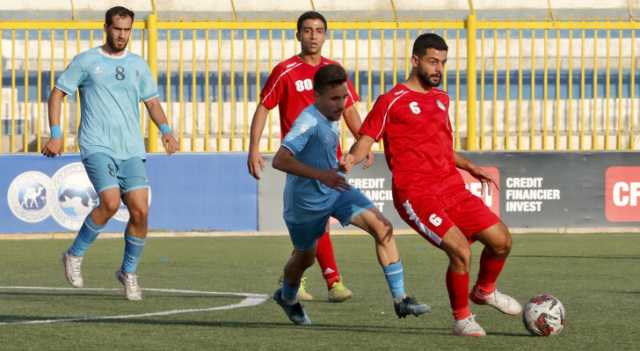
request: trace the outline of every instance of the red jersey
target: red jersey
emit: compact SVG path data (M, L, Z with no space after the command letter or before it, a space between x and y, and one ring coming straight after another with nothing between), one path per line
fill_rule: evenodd
M336 62L321 56L321 61L318 65L314 66L307 64L297 55L281 62L274 67L261 92L261 104L270 110L279 105L280 118L281 136L282 139L288 133L294 122L303 110L315 101L313 87L313 78L318 69L329 64L338 64ZM348 80L348 86L349 96L346 102L345 109L351 106L359 99L353 87L352 83Z
M375 104L363 123L359 134L370 136L377 141L383 138L387 163L393 175L393 190L410 191L425 191L438 195L455 193L465 190L464 180L456 169L453 146L452 130L448 115L449 97L445 92L434 88L425 93L411 90L402 84L398 84L390 91L378 97Z

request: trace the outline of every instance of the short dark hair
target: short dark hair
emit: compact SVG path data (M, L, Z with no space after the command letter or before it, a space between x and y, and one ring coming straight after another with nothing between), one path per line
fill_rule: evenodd
M348 77L346 72L343 67L337 64L331 64L321 67L315 74L313 83L314 87L314 91L320 94L324 92L328 88L334 87L342 84L346 82Z
M303 23L305 20L312 19L318 19L322 21L324 23L325 31L327 30L327 22L324 16L318 12L314 11L308 11L304 13L298 18L297 23L297 31L301 33Z
M434 33L424 33L417 37L414 43L412 53L414 55L421 57L426 53L427 49L431 48L442 51L448 51L448 47L444 39L440 36Z
M117 6L110 8L105 14L105 24L108 26L112 25L114 16L127 17L131 17L132 21L134 20L135 16L134 12L122 6Z

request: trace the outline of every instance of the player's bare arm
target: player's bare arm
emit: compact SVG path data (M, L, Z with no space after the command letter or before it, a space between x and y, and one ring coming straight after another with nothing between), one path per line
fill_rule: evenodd
M322 170L307 165L295 159L291 151L284 147L280 147L273 159L272 164L275 169L295 175L317 180L328 186L337 190L347 190L349 186L345 178L336 171L338 170Z
M478 166L468 159L456 152L454 152L455 161L458 168L465 170L474 177L483 183L492 184L498 189L500 188L493 176L480 167Z
M145 105L148 111L149 111L150 117L156 125L161 130L162 134L162 139L163 145L167 154L172 154L178 151L178 143L169 129L164 129L167 127L162 127L163 125L168 127L167 118L162 108L158 98L154 98L147 101L145 101Z
M267 119L269 111L263 104L259 104L254 114L251 125L250 132L250 138L249 151L247 163L249 173L255 178L259 180L261 173L264 168L265 161L260 152L260 141Z
M66 95L63 91L54 87L48 100L49 124L52 127L56 126L60 128L61 105L65 95ZM56 137L52 132L52 136L43 147L42 154L47 157L54 157L62 154L63 150L63 140L61 136Z
M351 148L349 153L345 154L340 161L340 165L344 170L345 172L349 172L353 167L363 161L367 157L371 154L371 150L372 146L376 141L368 135L362 135Z
M344 111L343 115L345 123L356 140L358 140L360 137L359 131L362 125L362 121L360 116L355 105L356 104L352 105ZM366 161L364 164L363 168L368 168L374 163L374 159L373 152L369 151Z

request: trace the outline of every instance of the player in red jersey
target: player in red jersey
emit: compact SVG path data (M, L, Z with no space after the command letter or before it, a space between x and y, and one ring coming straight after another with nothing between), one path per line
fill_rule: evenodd
M311 11L303 13L298 19L296 38L301 44L301 53L281 62L274 67L261 93L261 101L254 114L251 129L248 163L249 174L260 180L260 174L264 167L264 160L260 152L260 141L269 111L278 105L280 116L281 138L285 137L295 120L306 107L314 103L313 77L320 67L337 63L322 56L321 51L324 42L327 29L327 20L319 13ZM327 224L327 229L323 236L317 241L317 250L316 257L327 284L329 301L336 302L341 302L351 298L352 292L343 285L335 259L332 245ZM352 134L357 137L361 124L361 120L355 104L359 99L352 84L348 82L348 96L343 117ZM297 296L301 300L309 300L313 297L301 286ZM374 159L369 156L368 164ZM341 152L338 147L338 159Z
M484 330L475 320L469 306L469 298L477 304L488 304L507 314L516 315L523 309L515 299L496 290L496 282L511 248L511 236L507 228L493 212L478 198L465 189L465 184L457 168L463 169L484 183L497 185L491 175L453 150L452 130L448 115L449 97L445 92L436 88L441 81L447 57L448 46L440 36L431 33L420 35L414 43L412 57L412 73L406 82L397 85L390 91L380 96L365 120L360 131L361 136L340 163L347 169L362 161L374 142L384 139L386 160L393 176L392 188L395 207L402 219L427 240L444 251L449 256L449 264L446 276L446 284L455 321L453 331L454 335L481 336L486 334ZM477 281L469 295L469 271L471 255L470 245L477 240L484 244Z

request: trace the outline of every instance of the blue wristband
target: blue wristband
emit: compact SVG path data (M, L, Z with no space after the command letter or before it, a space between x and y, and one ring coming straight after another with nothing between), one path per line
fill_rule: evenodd
M160 130L163 135L171 133L172 131L171 127L167 124L161 124L159 127Z
M50 134L52 139L58 139L62 138L63 134L60 126L58 125L52 125L50 128Z

